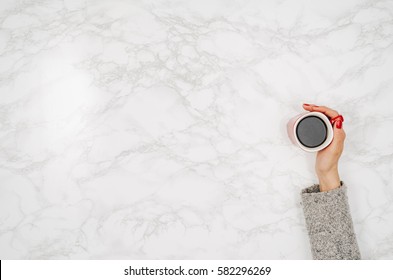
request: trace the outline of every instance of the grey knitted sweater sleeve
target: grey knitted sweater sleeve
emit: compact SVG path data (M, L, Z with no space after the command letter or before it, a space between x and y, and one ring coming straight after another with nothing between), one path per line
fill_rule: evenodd
M360 259L361 257L354 230L348 201L346 185L341 180L341 185L339 188L325 192L320 192L318 183L301 191L301 196L304 215L309 236L313 259Z

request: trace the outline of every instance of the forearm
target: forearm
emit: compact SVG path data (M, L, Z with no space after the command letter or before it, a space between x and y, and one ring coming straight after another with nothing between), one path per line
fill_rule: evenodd
M340 177L338 172L338 168L336 165L335 167L329 170L325 171L318 171L317 169L317 174L319 181L319 188L321 192L324 192L332 190L337 188L340 187L340 181L341 183Z

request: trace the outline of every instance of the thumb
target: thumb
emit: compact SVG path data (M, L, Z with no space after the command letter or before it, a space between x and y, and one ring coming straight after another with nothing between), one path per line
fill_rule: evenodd
M342 121L338 120L334 122L333 127L334 136L333 138L333 142L344 142L346 136L345 132L343 128L343 124Z

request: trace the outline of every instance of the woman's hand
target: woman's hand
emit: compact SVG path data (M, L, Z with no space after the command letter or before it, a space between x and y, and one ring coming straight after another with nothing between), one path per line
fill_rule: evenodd
M329 146L322 150L317 153L315 168L317 175L319 179L320 191L328 191L340 187L340 178L338 172L338 162L341 155L343 151L344 145L344 141L346 136L345 132L342 127L342 121L338 119L333 123L333 127L334 133L333 140ZM303 104L303 108L308 111L320 112L325 114L329 119L331 119L338 116L340 114L334 110L324 106L319 106L311 104Z

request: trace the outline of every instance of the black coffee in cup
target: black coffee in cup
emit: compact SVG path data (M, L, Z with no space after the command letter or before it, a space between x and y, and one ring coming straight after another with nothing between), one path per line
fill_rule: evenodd
M325 122L320 118L316 116L308 116L302 119L301 119L296 128L296 136L301 144L308 148L314 148L319 146L323 144L326 140L328 131Z

